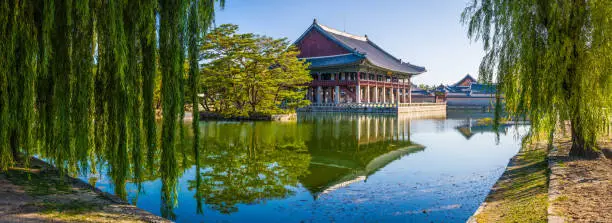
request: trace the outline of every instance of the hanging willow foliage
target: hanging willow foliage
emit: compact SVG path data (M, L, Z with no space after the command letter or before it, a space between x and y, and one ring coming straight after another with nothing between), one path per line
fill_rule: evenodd
M72 104L71 118L71 122L73 126L74 147L77 152L78 161L85 165L89 155L93 130L93 87L94 81L93 70L93 59L92 55L93 51L93 15L89 1L75 1L73 13L74 18L80 18L75 20L74 27L73 49L72 54L75 59L73 63L73 70L75 77L71 85L72 91L71 100Z
M54 3L54 25L51 31L51 46L53 54L50 60L51 71L50 72L54 80L53 97L51 107L51 127L50 127L52 138L50 148L54 161L63 161L74 156L74 151L70 144L70 96L71 90L70 81L73 77L72 64L72 55L70 51L72 44L72 39L73 33L71 32L72 22L72 16L71 12L72 6L72 1L68 0L56 0ZM58 168L63 169L65 163L55 163ZM71 162L67 164L75 164Z
M159 32L160 44L160 55L165 55L160 58L160 65L162 76L162 113L163 117L162 130L162 162L160 167L162 175L162 193L163 209L170 210L175 204L177 193L175 186L177 182L177 163L174 151L176 140L176 132L178 121L178 113L181 106L179 103L181 96L180 87L182 76L183 64L182 57L183 50L180 33L182 25L185 21L185 10L187 1L183 0L176 1L166 0L161 0L159 13L160 25ZM162 213L167 213L170 211L162 211Z
M596 145L599 136L610 122L612 102L612 28L612 1L606 0L573 1L569 0L546 1L484 0L473 0L463 13L463 21L468 27L468 34L471 38L482 40L486 53L480 68L481 80L486 81L497 80L504 94L508 112L516 118L526 117L530 118L532 132L547 133L553 132L558 122L567 120L571 121L572 146L570 155L587 156L598 155ZM498 112L502 106L497 106Z
M145 144L148 148L147 156L148 160L151 164L157 143L156 136L155 112L153 102L153 98L155 85L156 67L156 48L157 38L155 22L156 9L157 5L155 1L146 1L141 5L142 11L140 26L140 39L142 58L142 66L141 71L142 81L142 95L143 103L142 110L145 139Z
M194 136L194 139L199 139L199 132L198 123L199 115L197 89L198 84L199 64L198 58L199 38L199 27L197 25L199 15L198 10L198 6L199 2L196 1L190 6L188 24L188 48L189 70L189 85L191 94L192 108L192 128ZM198 153L199 149L199 140L194 140L193 146L194 152Z
M175 203L178 172L175 151L177 126L183 117L184 86L189 86L194 107L194 131L197 131L197 84L199 43L214 19L214 0L105 1L87 0L37 0L27 1L7 0L0 3L0 102L0 168L4 170L14 165L19 154L29 155L32 150L39 149L42 155L62 170L72 172L89 168L95 163L95 156L105 156L119 194L125 196L125 183L130 177L130 170L138 180L144 170L141 164L145 149L150 160L154 156L158 142L153 97L156 72L161 71L162 87L161 91L162 97L161 171L164 184L162 195L170 210ZM189 83L184 81L185 64L189 64Z
M199 72L199 55L198 55L201 42L204 32L208 31L214 20L215 2L214 0L203 0L201 1L194 1L190 6L188 22L188 42L189 78L189 85L191 94L192 110L192 128L195 139L199 139L199 129L198 125L199 117L198 88ZM199 149L199 141L194 139L194 149L197 153ZM219 5L223 8L225 4L225 0L221 0Z
M6 1L0 2L0 42L4 43L0 45L0 121L0 126L4 126L0 130L0 168L4 170L13 165L13 157L8 138L8 131L10 130L9 109L9 98L8 77L10 73L10 67L13 63L11 59L12 45L10 28L10 23L12 11L11 5Z
M37 43L37 31L35 21L36 8L32 5L25 2L18 2L13 5L4 1L0 7L0 23L3 23L0 27L2 44L0 56L0 87L0 123L2 127L0 134L0 168L5 169L16 161L18 152L24 152L26 156L33 146L32 130L34 122L34 90L36 74L36 60L38 52Z
M134 179L141 179L142 169L142 165L140 165L142 156L142 150L141 131L142 127L141 120L142 107L141 100L142 96L141 89L141 75L138 63L132 62L128 64L126 75L127 103L129 109L127 113L128 126L132 161L134 163L133 168ZM138 2L134 1L129 1L124 13L124 18L127 40L127 54L128 58L139 58L139 53L140 45L138 41L139 25L141 16L139 11L134 11L137 7ZM135 182L140 190L141 182Z

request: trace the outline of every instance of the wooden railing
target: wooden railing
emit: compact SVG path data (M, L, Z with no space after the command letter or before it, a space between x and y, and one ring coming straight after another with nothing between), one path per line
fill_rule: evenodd
M410 83L394 82L379 81L373 80L358 80L360 81L354 80L314 80L308 85L313 86L334 86L338 85L343 86L355 86L359 82L360 85L378 86L381 87L402 87L406 88L410 87Z
M313 80L310 84L310 86L335 86L339 85L348 86L346 85L352 86L357 85L357 81L355 80Z
M378 81L374 80L361 80L359 81L360 85L367 85L383 87L403 87L407 88L411 85L409 83L395 82Z
M339 104L331 103L314 103L309 106L311 107L319 107L324 108L322 107L333 108L384 108L389 108L396 107L396 104L386 103L337 103Z

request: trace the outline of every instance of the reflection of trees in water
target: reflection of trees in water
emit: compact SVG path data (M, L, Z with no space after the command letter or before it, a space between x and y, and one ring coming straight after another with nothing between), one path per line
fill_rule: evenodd
M65 165L70 174L89 173L90 179L94 183L96 170L108 175L117 195L126 199L129 192L134 202L145 189L140 185L144 182L161 179L161 202L160 211L162 216L171 219L175 219L174 210L177 206L178 181L186 170L194 167L195 176L187 181L189 190L195 192L194 197L197 201L196 212L202 214L204 203L209 207L222 213L232 213L238 211L238 204L255 204L271 199L280 199L294 194L296 186L303 185L311 191L317 193L329 187L353 178L371 174L381 167L404 155L418 150L403 151L397 154L393 152L412 145L410 141L410 119L403 119L392 116L369 116L349 115L345 116L326 116L300 120L296 123L258 122L233 123L229 122L200 122L201 135L196 142L190 128L177 128L181 133L175 134L179 139L174 149L151 146L135 147L129 144L116 144L105 142L97 142L101 146L65 154L41 153L41 158L52 157L55 162ZM133 193L126 190L126 183L134 183L138 192ZM119 140L113 137L100 137L105 140Z
M264 123L255 123L251 125L221 125L216 128L219 132L204 132L203 143L205 152L199 161L202 165L196 167L197 179L189 181L189 190L196 190L196 197L199 201L203 201L212 208L223 213L230 213L238 211L237 204L253 204L269 199L283 198L294 194L292 188L298 185L298 177L305 175L310 161L304 142L299 140L297 128L293 129L282 128ZM222 136L215 134L223 132ZM202 211L200 206L197 211ZM198 206L202 205L198 201Z
M303 140L309 133L309 125L300 126L265 122L255 123L202 123L202 136L199 141L200 148L196 151L191 131L187 128L182 129L184 133L178 133L177 137L185 134L184 140L180 141L173 150L146 146L136 149L130 145L107 146L109 142L98 142L100 146L93 149L85 148L69 153L58 154L53 151L39 151L38 156L51 161L73 176L81 174L87 176L92 184L96 184L98 169L103 174L107 174L110 179L116 195L126 200L129 194L125 187L128 182L136 184L138 190L135 197L143 191L142 182L160 179L162 184L161 193L162 205L160 209L162 216L171 219L176 217L173 211L177 204L178 180L186 169L195 166L196 177L189 182L189 190L196 190L197 210L202 213L202 201L225 214L237 211L236 205L242 203L256 203L267 199L282 198L295 193L291 188L298 185L298 177L306 175L310 158ZM117 140L111 137L104 137L103 140Z

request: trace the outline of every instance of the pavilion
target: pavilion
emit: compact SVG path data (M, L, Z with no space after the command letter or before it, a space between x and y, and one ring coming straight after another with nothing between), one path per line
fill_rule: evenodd
M340 31L320 24L315 19L310 27L293 43L301 52L297 57L310 63L310 69L313 80L309 85L307 97L313 105L334 104L388 104L411 103L411 77L426 72L426 68L411 64L393 56L381 48L365 36L359 36Z

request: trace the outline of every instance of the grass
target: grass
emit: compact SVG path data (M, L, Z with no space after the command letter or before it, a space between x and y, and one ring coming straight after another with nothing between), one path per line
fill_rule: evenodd
M7 179L16 185L24 186L28 194L34 196L41 196L53 194L65 194L74 193L69 183L63 181L64 178L59 175L56 171L48 171L41 173L40 169L12 168L4 173Z
M37 203L36 205L42 210L41 212L45 214L52 214L73 215L77 215L85 213L94 210L97 206L93 204L79 201L71 201L73 202L61 203L57 203L47 202Z
M547 212L548 184L547 151L545 145L527 145L515 156L513 161L496 184L486 200L487 204L485 207L476 217L477 222L547 222Z

